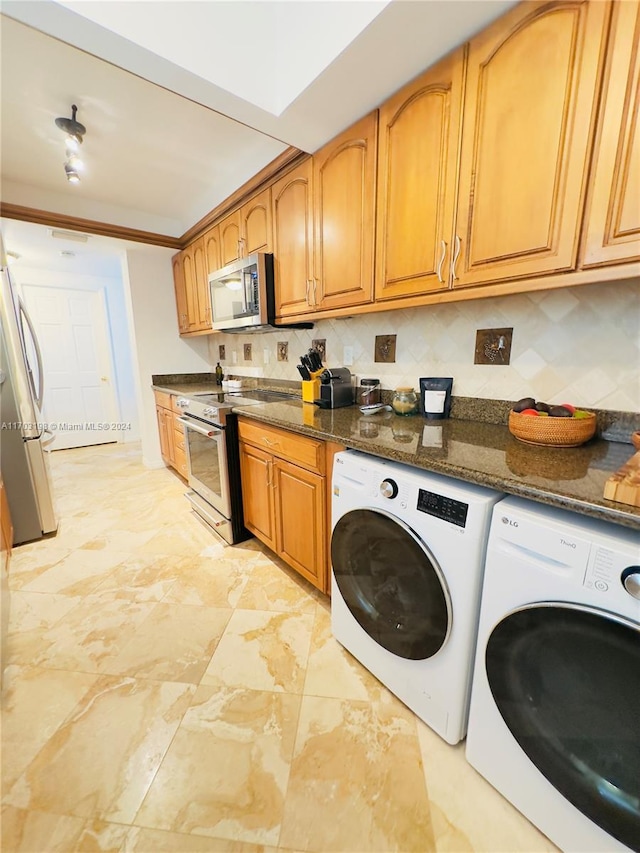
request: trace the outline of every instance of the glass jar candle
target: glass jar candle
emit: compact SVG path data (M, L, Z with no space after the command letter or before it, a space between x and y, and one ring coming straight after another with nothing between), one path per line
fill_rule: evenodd
M401 387L396 389L391 405L395 413L402 416L412 415L416 413L418 406L418 398L413 388L407 387Z

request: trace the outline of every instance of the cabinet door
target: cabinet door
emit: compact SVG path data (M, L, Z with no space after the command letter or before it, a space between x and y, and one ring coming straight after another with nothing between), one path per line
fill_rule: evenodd
M156 410L159 434L161 454L164 461L171 464L172 460L171 443L171 438L169 434L169 429L173 429L172 425L166 416L168 411L163 408L156 405Z
M324 309L356 305L372 301L374 265L376 156L377 146L377 113L373 112L320 150L313 158L314 219L315 225L314 254L314 280L310 298L313 307Z
M187 318L187 324L189 332L197 331L199 327L199 313L196 272L194 264L193 252L194 246L193 244L184 249L182 253L183 257L183 270Z
M275 488L277 512L277 552L282 558L321 591L325 589L325 505L324 478L277 458L274 463Z
M214 226L205 233L203 238L204 242L205 262L207 275L217 271L222 267L221 258L220 241L219 226Z
M257 195L243 206L240 211L241 221L241 247L243 256L247 256L255 252L272 252L271 189L267 189Z
M379 118L378 191L376 269L376 301L440 290L448 288L457 180L457 169L465 62L465 51L462 47L404 88L382 105Z
M272 185L272 207L276 316L283 317L305 313L310 309L308 300L311 286L312 251L313 239L311 195L312 179L312 162L311 157Z
M270 548L276 551L275 516L275 509L273 491L273 461L271 455L249 445L240 443L240 458L244 520L245 526Z
M226 217L219 223L219 227L221 254L221 263L222 267L238 259L241 255L240 211L238 210Z
M598 97L599 82L610 4L598 0L566 0L556 3L523 2L470 42L464 112L455 249L454 288L516 278L571 270L575 267L589 161L593 116Z
M178 252L172 259L173 274L179 332L181 335L189 331L186 293L183 266L183 254Z
M627 0L614 5L614 16L594 160L594 174L590 208L586 223L586 234L583 267L638 260L640 253L640 3Z
M196 297L197 303L197 326L198 330L203 330L209 328L211 324L211 315L210 298L208 282L207 264L204 239L200 238L194 245L193 250L193 266L195 274Z

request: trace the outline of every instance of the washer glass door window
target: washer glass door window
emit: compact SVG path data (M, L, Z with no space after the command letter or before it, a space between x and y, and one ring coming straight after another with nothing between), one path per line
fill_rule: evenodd
M640 850L640 625L593 608L561 603L547 603L519 608L496 625L487 643L485 659L489 686L504 721L524 752L555 788L592 821L633 850Z
M447 640L451 625L451 606L449 593L440 567L428 548L407 525L396 518L376 510L358 509L347 513L339 519L332 534L331 553L334 576L341 594L348 608L361 627L381 646L400 657L413 660L427 659L437 653Z

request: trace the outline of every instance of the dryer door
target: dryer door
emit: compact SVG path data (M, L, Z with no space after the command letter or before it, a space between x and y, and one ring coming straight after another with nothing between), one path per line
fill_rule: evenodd
M342 597L353 616L370 637L390 652L407 659L422 660L435 655L448 639L451 626L451 601L441 568L428 548L409 527L396 518L376 510L358 509L347 513L339 519L333 531L331 549L334 576Z
M516 610L498 623L488 639L485 658L489 686L504 721L524 752L555 788L592 821L632 850L640 850L640 625L597 609L562 603L545 603Z

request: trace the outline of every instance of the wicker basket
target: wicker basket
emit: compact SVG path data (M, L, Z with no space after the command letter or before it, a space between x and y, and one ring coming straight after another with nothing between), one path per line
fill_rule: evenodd
M590 412L588 417L580 418L538 417L531 415L525 415L510 411L508 424L510 432L521 441L532 444L559 447L576 447L589 440L594 435L596 428L596 415Z

